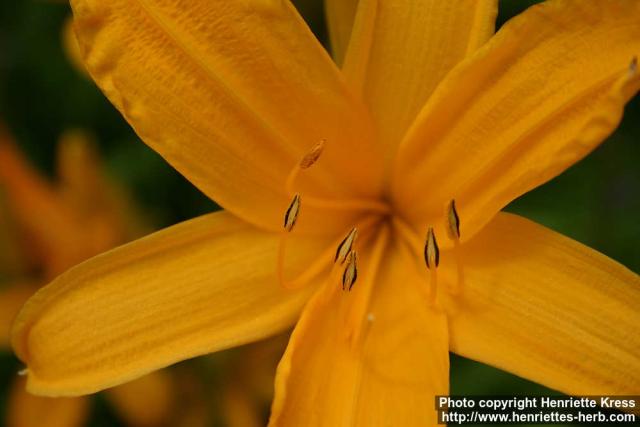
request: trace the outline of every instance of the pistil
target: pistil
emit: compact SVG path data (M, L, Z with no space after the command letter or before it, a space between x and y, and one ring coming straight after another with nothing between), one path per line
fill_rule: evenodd
M375 212L385 214L390 213L390 207L385 203L381 201L373 199L361 199L357 198L341 199L333 199L319 198L305 195L305 205L311 207L322 209L341 210L357 210ZM285 191L291 197L296 194L295 185L300 173L316 164L320 158L326 143L324 139L314 145L293 168L288 175L285 184Z
M306 283L325 266L325 259L324 255L296 279L289 281L285 278L285 272L286 250L289 233L293 231L301 211L302 205L302 196L294 190L296 181L300 173L310 168L318 162L325 147L325 140L321 140L310 149L294 167L286 179L285 190L293 198L284 214L284 227L279 244L276 269L279 282L284 288L293 289L300 287ZM362 199L330 200L304 196L304 206L327 208L342 210L359 210L365 212L385 213L389 211L389 206L380 201ZM334 263L339 260L341 265L348 261L342 276L343 289L350 291L357 278L357 257L353 248L359 230L355 226L345 238L341 241L335 254ZM367 227L372 224L371 218L366 218L361 224L361 228ZM333 279L335 266L330 275Z
M295 166L291 171L288 176L285 185L286 190L289 195L294 194L294 186L297 179L301 171L309 168L315 164L318 160L323 152L326 140L322 139L310 149L310 151L306 154L303 157Z

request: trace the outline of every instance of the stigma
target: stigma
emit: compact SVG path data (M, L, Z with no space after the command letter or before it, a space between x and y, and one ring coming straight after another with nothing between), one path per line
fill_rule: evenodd
M322 139L312 147L309 151L301 160L299 164L299 168L303 170L307 169L317 162L324 149L324 144L325 146L326 140Z
M323 152L326 142L323 138L313 146L296 164L286 179L285 190L292 198L284 214L283 229L279 244L276 270L279 282L285 289L295 289L308 280L306 273L295 279L289 281L285 276L285 265L287 241L300 216L302 199L300 193L295 191L295 185L299 174L306 171L317 163ZM344 291L351 291L358 277L357 257L355 246L358 234L358 228L353 227L346 236L340 241L333 257L333 265L330 276L330 280L335 280ZM313 196L305 196L305 207L318 208L330 208L344 210L352 209L369 210L377 213L388 211L388 206L381 202L373 200L360 200L356 199L342 200L321 199ZM308 268L307 273L322 269L325 261L324 256ZM366 219L357 223L364 229L372 225L371 221ZM342 268L341 281L337 276L338 268Z

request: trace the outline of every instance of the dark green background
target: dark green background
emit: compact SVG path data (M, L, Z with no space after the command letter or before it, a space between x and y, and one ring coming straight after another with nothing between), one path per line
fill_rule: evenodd
M72 68L63 52L61 42L61 28L71 9L64 3L41 0L0 1L0 114L34 163L46 173L52 172L56 140L63 131L70 128L90 129L97 137L110 174L128 187L158 228L216 209L216 205L207 199L152 151L139 141L129 127L93 84ZM640 139L640 100L636 98L629 104L621 127L607 142L586 159L553 181L515 201L507 209L535 220L590 246L623 263L636 272L640 270L640 226L637 218L640 213L640 154L638 146ZM550 392L540 386L480 364L453 356L451 374L452 394L488 394L505 395ZM320 39L327 40L321 0L301 0L295 2ZM9 354L0 355L0 410L3 414L6 401L6 386L19 368L18 362ZM92 418L91 426L118 425L115 416L105 403L99 399ZM518 0L501 1L499 25L535 2ZM216 384L214 372L211 383L214 389Z

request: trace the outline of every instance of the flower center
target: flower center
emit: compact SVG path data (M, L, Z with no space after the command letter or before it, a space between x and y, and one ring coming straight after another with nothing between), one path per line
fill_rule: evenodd
M295 185L299 175L316 164L322 154L326 141L321 140L311 148L293 168L286 179L285 191L292 199L284 215L284 226L279 246L277 262L277 273L279 281L284 288L294 289L302 286L318 274L326 267L329 254L322 254L308 269L295 279L289 281L285 277L285 272L286 251L289 234L293 231L301 211L306 207L336 210L356 210L368 213L351 230L341 241L336 241L329 251L335 254L331 277L335 279L336 268L342 268L341 281L341 286L344 291L351 291L358 278L357 253L355 246L359 230L365 230L373 226L381 217L390 214L390 207L381 200L352 198L348 199L335 199L319 198L300 194L296 192Z
M313 197L306 195L304 198L304 205L317 208L339 210L360 210L385 214L390 213L390 207L385 203L381 201L372 199L361 199L355 198L351 199L329 199ZM298 197L300 200L300 196L295 190L295 183L300 173L312 167L320 158L326 142L322 140L314 145L293 168L286 179L285 188L286 193L291 197Z
M438 279L437 270L440 263L440 252L434 227L428 227L424 241L399 215L394 215L390 206L383 201L370 199L334 199L320 198L303 195L296 191L296 182L299 175L315 165L320 158L326 141L321 140L309 150L290 172L286 181L285 190L292 199L285 213L277 260L277 274L280 284L287 289L295 289L303 286L331 266L325 295L331 295L340 289L348 294L353 290L359 277L358 256L358 234L372 235L370 228L376 228L373 244L367 254L369 259L365 260L369 270L375 270L381 262L391 229L394 229L418 260L422 257L426 266L419 267L420 274L425 274L425 285L418 284L429 306L435 305L437 297ZM355 210L366 213L352 228L309 265L302 274L291 280L285 278L285 263L288 238L293 231L299 216L306 207L312 207L336 210ZM362 286L350 300L349 307L345 320L345 337L354 345L360 341L363 332L375 318L375 313L369 313L369 303L374 285L375 271L367 271ZM456 293L460 290L463 280L463 272L460 245L460 220L454 199L446 207L445 218L448 236L453 242L453 255L457 261L458 282L447 289L452 293ZM334 261L329 265L331 257Z

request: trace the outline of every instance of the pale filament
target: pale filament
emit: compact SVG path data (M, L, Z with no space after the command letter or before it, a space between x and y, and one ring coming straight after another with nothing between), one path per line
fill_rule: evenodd
M404 249L408 251L410 256L413 260L413 263L415 271L419 276L424 276L424 264L419 262L415 256L416 250L412 243L408 240L406 236L402 236L405 237L400 240ZM432 295L431 286L427 286L419 285L417 287L419 292L423 297L428 304L431 305ZM426 276L424 279L426 284L427 279Z
M424 245L423 239L418 236L409 225L405 223L402 219L395 215L392 219L393 224L404 239L401 239L408 243L411 250L414 254L419 254L417 260L421 258ZM423 285L418 288L430 305L434 305L437 297L437 267L433 265L433 268L429 268L428 292ZM417 270L423 274L424 268L423 266L417 265Z
M428 299L431 305L435 305L437 297L437 286L438 288L437 279L437 268L435 267L429 269L430 275L430 288L429 295Z
M288 281L285 276L284 268L288 235L292 230L300 211L301 197L294 189L295 184L300 172L313 166L320 159L326 140L321 140L310 149L310 150L294 167L287 177L285 184L285 192L294 199L286 211L284 228L279 245L277 259L277 276L282 287L289 289L295 289L302 286L322 271L325 266L325 254L333 251L333 247L329 248L306 270L294 280ZM315 198L305 195L303 199L305 208L310 207L339 210L353 210L379 213L376 217L366 219L357 225L361 230L367 228L379 219L380 213L385 214L391 211L387 204L377 200L361 199L350 199L340 200ZM335 265L331 272L331 280L334 275ZM355 252L353 262L352 268L355 268ZM342 239L335 244L341 244Z
M334 259L335 249L343 240L345 236L341 236L335 241L324 251L320 255L312 264L293 280L287 280L285 276L285 271L286 249L289 232L283 231L279 244L277 262L277 274L279 282L283 288L292 290L302 287L319 274L326 268L328 263L334 264L333 259ZM364 231L380 221L380 216L369 216L357 223L356 228L360 231ZM332 280L335 273L335 265L331 274Z
M354 296L354 303L350 305L346 320L345 331L345 339L349 340L353 349L359 343L363 334L363 330L370 325L371 312L368 316L371 298L377 274L384 252L389 240L389 227L385 225L380 228L380 232L375 238L375 242L371 253L371 257L367 265L370 266L363 275L363 283L359 284L361 291Z
M328 303L334 296L337 293L342 289L341 283L342 283L341 275L343 274L342 264L334 261L331 265L331 269L326 281L322 288L321 292L322 297L325 303ZM371 233L363 233L362 239L366 242L370 241ZM352 250L356 251L355 246ZM380 220L380 217L375 219ZM371 228L370 226L366 228Z
M455 260L457 272L457 279L454 286L450 286L450 292L455 295L459 294L463 288L464 280L464 273L462 251L460 245L460 241L457 237L453 239L454 246L453 249L453 253Z

